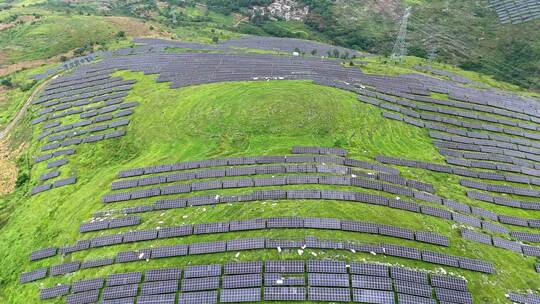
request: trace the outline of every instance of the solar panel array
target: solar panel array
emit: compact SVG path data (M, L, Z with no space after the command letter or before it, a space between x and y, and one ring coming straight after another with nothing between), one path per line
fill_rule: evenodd
M442 203L446 206L457 211L466 213L473 214L506 224L518 226L536 227L536 219L526 219L497 214L488 210L477 207L473 208L467 205L459 205L449 200L442 199ZM459 181L462 186L488 191L505 192L528 196L532 196L536 197L540 192L533 189L483 183L473 180L463 179ZM440 172L453 173L453 169L448 166L432 164L418 161L401 159L384 156L377 156L376 160L386 164L419 168ZM456 215L462 220L471 220L466 223L475 227L483 227L484 222L473 219L469 217L466 218L460 215ZM476 192L468 192L470 197L477 199L485 200L489 201L491 196ZM513 200L501 198L497 200L500 205ZM534 205L538 203L529 203L529 209L535 209ZM477 221L475 223L470 221Z
M303 239L293 240L258 238L248 238L178 245L170 246L154 247L128 251L118 252L114 261L116 263L135 262L135 261L173 257L258 249L322 249L345 250L356 252L376 253L391 256L421 261L486 273L493 273L494 269L492 263L481 260L452 255L409 247L390 244L383 244L361 243L351 241L329 240L320 240L309 235ZM49 272L50 277L69 273L84 269L80 266L86 263L98 263L92 267L100 267L99 261L93 260L77 261L54 265L29 272L22 273L20 277L21 284L45 278ZM526 255L540 256L536 247L528 246L522 250ZM328 272L331 266L316 266L323 270L317 272ZM109 259L104 265L110 265ZM452 260L456 263L448 263Z
M539 197L540 193L532 186L540 186L540 108L536 98L512 95L493 89L472 87L472 83L453 75L444 75L449 81L418 74L394 76L367 75L356 69L344 69L337 61L314 58L226 53L198 53L166 52L167 47L186 47L185 43L146 39L134 48L102 53L102 60L52 80L34 104L41 108L32 123L41 127L42 154L33 159L50 170L40 177L41 184L32 189L33 194L75 183L76 176L64 177L57 168L69 165L78 145L94 143L124 135L137 102L124 101L134 82L111 76L114 70L129 70L158 75L157 82L171 82L171 88L211 82L245 80L258 81L292 79L310 79L319 84L352 91L359 94L359 100L382 108L386 117L427 129L448 165L426 163L381 157L376 160L392 165L405 165L464 177L460 183L472 190L467 193L470 198L521 209L538 209L538 205L525 199L505 199L504 195ZM526 242L536 240L536 234L509 230L505 225L539 228L540 221L499 214L435 195L432 185L401 177L398 170L388 166L348 158L346 149L294 146L291 156L257 156L185 162L130 169L121 172L112 187L113 192L101 198L107 203L177 195L183 197L161 198L152 204L100 212L93 219L80 225L80 232L95 233L94 237L58 248L52 247L35 251L29 259L36 260L106 246L199 234L215 234L233 231L267 229L329 229L376 234L448 247L448 238L437 234L365 222L315 218L272 218L167 227L96 236L100 230L139 225L141 218L129 214L185 207L264 200L338 200L365 203L431 216L504 235L494 237L467 230L462 237L526 254L540 257L539 248L508 240L506 234ZM144 278L154 278L143 283L136 272L117 285L98 286L98 281L80 283L68 296L69 285L55 286L41 294L43 298L67 295L68 303L89 303L104 299L141 303L198 302L202 303L275 300L351 301L393 303L394 297L404 303L467 303L471 301L463 282L449 279L438 279L397 269L390 272L379 265L349 265L327 262L254 264L228 268L223 273L220 266L186 268L184 274L171 270L145 274ZM485 261L392 244L376 244L334 240L322 240L312 237L289 240L253 237L232 240L142 248L119 252L115 256L81 261L73 260L23 273L19 279L23 283L93 267L171 257L257 249L289 250L311 248L354 251L388 255L493 274L493 265ZM248 37L214 46L188 44L195 49L228 49L233 45L248 45L289 51L293 45L321 51L329 46L298 40ZM184 197L189 192L254 187L275 187L303 184L324 185L325 189L271 189L233 195L203 195ZM368 192L328 190L327 185L363 188ZM431 98L432 92L448 94L448 101ZM293 274L280 277L285 268ZM253 175L272 175L259 178Z
M68 304L94 303L99 299L125 303L178 303L198 303L212 303L274 301L314 301L380 303L394 303L394 296L409 301L414 299L419 303L435 303L436 299L456 303L472 303L472 299L467 289L467 282L461 278L431 274L426 272L387 265L329 260L283 260L277 261L231 262L224 265L219 264L190 266L183 269L176 267L154 269L138 272L112 274L105 278L86 279L74 282L70 285L62 284L47 288L41 288L40 300L65 297Z
M125 81L118 77L111 77L107 73L89 77L60 77L50 81L33 104L39 106L38 117L32 120L32 124L41 126L41 132L37 138L45 143L40 150L45 153L34 157L35 164L47 161L46 168L52 170L41 175L40 180L42 184L34 187L31 192L33 194L76 183L76 176L60 179L61 172L54 169L69 164L69 156L75 154L75 145L93 143L108 139L116 138L125 135L125 128L131 121L125 118L133 113L133 107L137 106L138 102L124 102L124 98L135 82L131 80ZM60 155L64 158L57 159ZM78 119L72 119L78 115Z
M527 256L531 256L540 257L540 247L523 244L515 241L478 232L473 231L468 229L462 229L461 232L463 238L471 241L485 244L494 246L500 248L510 250ZM539 235L530 233L518 233L517 235L528 236L530 237L531 235L536 238ZM516 236L516 232L511 234Z
M525 0L521 1L513 0L489 0L490 7L494 9L498 15L499 19L502 24L517 24L540 18L540 1L536 0Z
M158 239L203 234L225 233L231 231L276 229L281 228L331 229L356 232L376 234L417 241L442 246L449 246L448 237L431 232L421 231L413 231L409 229L399 227L366 222L343 220L328 218L315 218L281 217L279 218L264 218L248 219L240 221L207 223L191 225L174 226L170 227L165 226L158 229L138 230L116 234L112 236L100 236L79 241L89 242L90 245L77 251L87 250L97 245L91 246L99 241L99 247L115 245L121 243L128 243ZM38 260L56 255L58 248L53 247L34 251L29 260ZM140 217L124 217L122 222L114 227L121 227L135 225L140 222ZM92 231L104 229L108 226L101 226ZM111 221L96 222L110 224ZM80 232L90 231L86 229Z

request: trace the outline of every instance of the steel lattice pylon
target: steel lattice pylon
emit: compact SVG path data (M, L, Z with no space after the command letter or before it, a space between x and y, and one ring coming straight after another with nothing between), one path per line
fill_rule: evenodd
M408 7L405 11L404 15L403 15L398 36L394 45L391 58L395 60L403 63L403 57L407 55L407 51L406 40L408 20L411 13L411 7Z

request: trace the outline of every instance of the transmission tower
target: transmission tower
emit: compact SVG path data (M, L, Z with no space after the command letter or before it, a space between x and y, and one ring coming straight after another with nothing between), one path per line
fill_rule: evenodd
M172 22L175 26L177 23L177 19L176 12L174 9L171 14L172 16Z
M402 18L399 33L393 48L392 54L391 58L396 61L403 62L404 57L407 53L406 39L408 20L410 15L411 7L408 7L405 12Z
M428 63L431 65L433 61L437 56L438 46L438 44L434 44L431 49L428 56Z

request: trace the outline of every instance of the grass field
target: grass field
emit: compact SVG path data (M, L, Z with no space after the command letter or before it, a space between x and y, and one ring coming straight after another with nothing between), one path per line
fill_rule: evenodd
M34 89L38 86L38 82L30 78L31 75L37 74L43 72L52 66L51 64L45 65L36 68L23 70L13 73L6 77L10 79L12 86L10 87L3 86L3 95L0 99L0 129L12 120L14 116L22 106L27 99L32 93Z
M48 15L40 18L31 23L26 23L4 31L0 32L0 52L5 58L3 63L11 63L29 60L48 58L86 45L113 39L120 29L111 25L102 18L86 16L78 16Z
M62 277L51 278L21 286L16 281L20 272L62 262L59 256L30 264L27 257L34 249L71 244L79 237L78 224L89 219L94 211L107 208L100 203L100 197L107 192L118 171L128 168L181 161L247 155L287 155L292 145L338 146L348 149L352 158L367 160L378 154L428 161L442 162L443 158L435 151L425 130L383 118L378 108L358 102L354 94L336 89L315 85L307 81L282 81L218 83L171 90L166 83L155 84L152 75L145 76L139 73L119 72L120 77L138 80L127 99L142 103L136 110L126 137L78 147L77 154L69 157L69 165L62 168L64 176L70 173L78 175L78 183L29 198L27 193L39 175L45 172L44 164L35 165L31 170L31 181L10 195L0 198L3 225L0 229L0 303L37 303L38 287L56 283L101 276L111 273L176 265L201 264L239 260L284 259L310 259L313 252L320 258L379 261L442 272L440 268L430 264L397 258L339 251L306 250L302 256L297 251L278 253L272 250L217 254L153 260L86 270ZM498 272L495 276L448 268L450 272L467 278L476 303L505 303L504 294L507 290L523 290L536 288L538 274L534 273L532 258L524 258L514 253L465 241L459 237L458 227L451 222L383 207L344 202L324 201L270 201L170 210L161 215L157 212L143 214L143 223L138 229L160 226L277 216L326 217L368 221L449 235L452 247L446 248L383 237L355 233L301 230L275 230L186 237L152 242L154 246L257 236L287 238L315 235L322 238L347 239L368 242L396 243L453 254L493 261ZM456 184L456 177L403 168L403 175L434 184L440 196L465 200L463 188ZM147 243L136 243L74 253L65 259L84 259L100 256L109 256L118 251L148 247ZM38 143L33 141L23 160L38 154ZM112 208L128 207L132 202L113 204ZM135 203L148 203L152 200L141 200ZM47 303L62 303L58 300ZM38 128L34 128L34 139Z

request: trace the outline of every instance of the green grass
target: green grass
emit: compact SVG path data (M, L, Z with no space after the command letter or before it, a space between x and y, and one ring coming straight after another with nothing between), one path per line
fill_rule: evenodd
M80 16L74 15L70 16L50 14L32 22L28 22L10 29L6 30L0 32L0 52L6 57L5 62L12 63L29 60L44 59L81 47L88 44L99 42L103 43L114 38L119 29L102 18L94 16Z
M40 82L34 81L30 78L31 75L38 74L53 66L50 63L49 65L45 65L35 68L22 70L3 77L4 78L9 78L13 84L12 87L5 87L6 91L4 93L4 100L0 101L0 129L1 129L12 120L17 112L34 90L38 86Z
M217 37L220 41L227 40L233 38L239 37L240 35L236 33L229 31L225 29L222 29L217 26L207 25L194 23L192 24L187 24L176 27L170 28L169 31L174 34L175 39L187 42L214 43L213 42L212 38Z
M56 282L71 282L81 278L103 276L109 273L169 266L245 260L294 258L299 259L312 258L312 251L320 258L379 261L441 272L440 267L431 264L384 256L335 251L307 250L302 256L295 251L279 253L274 250L242 252L236 258L236 252L131 263L81 271L64 277L50 278L30 284L20 285L16 281L20 272L61 261L60 256L29 264L28 255L37 248L72 243L79 238L78 225L99 209L120 207L147 202L151 200L115 204L104 207L99 198L107 192L118 171L127 168L182 161L245 155L287 155L292 145L338 146L348 149L352 158L368 160L379 154L429 161L442 161L425 130L381 117L381 109L357 101L353 93L316 85L308 81L239 82L202 85L172 90L164 83L155 83L152 75L118 71L117 76L138 80L127 99L139 101L126 137L78 147L77 154L69 156L69 164L62 169L66 174L77 174L79 180L76 185L53 190L44 195L30 197L25 193L45 171L44 164L35 165L31 171L31 183L0 199L5 222L0 232L0 303L37 303L38 286L52 286ZM170 225L277 216L311 216L370 221L449 235L452 245L448 248L356 233L303 230L274 230L189 237L95 249L77 253L67 259L84 259L101 256L110 256L117 251L146 247L150 244L158 245L188 243L256 236L287 238L315 235L322 238L349 239L365 242L380 242L404 244L420 248L493 261L499 272L494 275L485 275L446 267L451 273L466 276L477 303L505 303L504 294L507 290L522 290L536 288L537 276L532 267L534 259L522 257L511 252L465 241L459 237L457 228L452 222L388 208L348 202L320 201L280 201L243 203L181 209L143 214L142 228ZM402 168L403 175L435 184L438 195L463 198L463 189L448 175ZM37 155L38 144L34 139L26 157ZM34 128L32 135L37 136L38 128ZM48 303L62 303L54 300Z
M407 56L403 63L398 63L387 57L381 56L370 56L358 59L358 61L368 63L364 65L359 65L359 68L366 73L374 74L395 75L414 73L426 74L438 78L442 78L448 80L448 78L432 74L428 72L423 72L415 68L418 65L428 66L431 64L427 60L413 56ZM520 87L503 81L497 80L492 76L472 71L466 71L455 66L450 65L437 62L433 62L431 65L434 69L446 70L474 81L480 83L503 90L510 91L523 95L539 97L540 95L534 92L526 90ZM442 96L438 96L444 99L448 99Z

